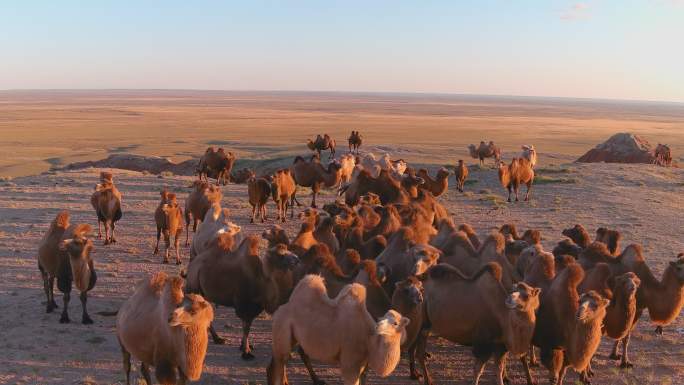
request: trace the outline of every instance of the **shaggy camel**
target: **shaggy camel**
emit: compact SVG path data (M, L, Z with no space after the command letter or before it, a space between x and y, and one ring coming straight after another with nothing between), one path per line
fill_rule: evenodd
M258 248L259 240L256 236L248 236L236 250L232 252L233 238L228 234L221 234L213 246L198 256L189 264L187 272L187 292L201 294L209 301L215 304L234 308L237 316L242 320L243 332L241 344L242 357L245 361L254 359L249 342L249 336L252 321L264 310L271 315L282 304L286 302L293 285L292 270L299 261L298 257L287 250L286 246L282 244L268 250L264 257L260 257ZM215 343L221 344L225 342L210 325L210 331Z
M229 210L226 208L221 208L217 201L207 210L204 218L198 229L196 234L193 238L190 249L190 260L204 251L209 248L219 235L225 233L229 234L233 237L234 245L239 245L242 239L241 227L229 221Z
M407 228L402 228L390 238L387 248L376 258L379 274L386 281L384 285L388 295L392 295L395 288L395 283L404 280L410 276L418 276L424 273L432 266L437 264L441 254L441 252L433 246L422 244L411 246L412 242L407 242L406 236L410 236L411 231Z
M262 232L262 236L268 243L268 247L270 248L274 247L278 244L283 244L289 247L290 242L286 232L283 228L278 225L273 225L267 229Z
M340 244L333 231L334 221L332 217L327 216L320 219L318 224L313 232L314 237L318 243L322 243L327 245L329 249L332 254L337 254L340 249Z
M459 160L454 170L456 181L456 186L459 192L464 192L464 186L469 174L469 171L463 160Z
M488 144L483 141L482 140L477 148L474 144L470 144L468 147L471 157L480 161L480 166L484 166L484 159L493 157L496 165L501 159L501 152L499 148L495 146L493 141L490 141Z
M353 249L359 253L361 259L366 260L370 259L375 260L380 253L387 247L387 239L382 235L376 235L364 240L364 235L362 227L356 227L350 231L345 241L344 248L347 249Z
M315 228L312 222L303 222L300 227L300 230L293 240L290 242L289 249L299 256L303 256L310 248L318 243L313 234Z
M401 178L408 167L406 163L403 159L396 160L392 160L390 155L386 153L378 159L376 157L373 153L368 153L363 157L355 170L355 174L357 174L361 171L365 170L373 177L378 177L380 171L385 170L391 175L396 178Z
M140 283L131 297L124 302L118 312L116 324L116 331L123 357L123 364L127 385L130 383L131 356L141 361L140 371L148 385L152 384L149 369L150 365L155 367L155 376L158 382L163 385L184 384L186 380L197 381L201 376L208 343L208 337L206 331L214 316L212 306L199 295L191 294L184 296L182 289L183 281L182 277L169 277L163 272L159 272Z
M349 152L358 154L363 141L362 135L357 131L352 131L348 139L349 147Z
M186 236L185 246L189 246L189 232L191 218L193 222L193 232L197 231L198 222L204 219L208 210L209 210L214 203L220 203L222 196L220 189L214 186L210 186L207 182L201 181L194 181L192 185L192 189L185 201L185 214Z
M330 150L329 160L330 159L334 158L335 152L335 148L336 144L334 139L333 139L326 133L323 137L319 133L314 141L307 139L307 146L311 151L315 151L318 155L320 157L322 150Z
M628 358L628 337L635 321L635 316L637 312L637 301L636 297L641 281L634 273L629 272L615 278L615 282L613 292L613 296L608 307L603 327L606 335L616 341L610 359L621 360L620 365L621 368L627 368L634 367ZM622 354L618 354L618 341L623 340L623 345Z
M396 283L396 287L392 297L391 304L392 308L409 319L410 322L406 329L406 341L402 345L408 352L410 376L411 379L419 379L420 375L416 369L415 360L415 355L417 346L416 342L423 322L423 316L424 310L423 306L424 300L424 289L421 280L415 277L408 277L407 279Z
M530 163L532 168L536 167L537 159L537 154L534 145L523 145L522 148L521 158L523 158L527 159Z
M58 288L63 294L64 307L59 323L69 323L68 306L73 283L80 292L80 299L82 306L82 324L89 324L93 323L87 311L87 294L96 284L97 278L91 253L93 248L92 241L86 237L92 230L90 225L85 224L69 225L70 216L67 211L61 211L52 222L47 232L40 242L38 250L38 263L44 285L45 294L47 299L46 312L50 313L58 307L54 300L54 282L56 278Z
M174 246L176 253L176 264L181 265L180 250L180 239L182 232L182 220L183 214L182 210L178 204L176 198L176 194L164 190L160 192L161 198L160 203L155 211L154 215L157 229L157 239L155 248L153 254L156 255L159 251L159 243L161 235L163 232L166 248L163 263L168 263L172 236L174 239Z
M578 258L580 254L583 250L583 248L574 243L571 239L564 239L559 241L552 251L553 255L556 256L569 255L575 258Z
M670 146L659 143L656 147L654 151L654 159L653 163L662 166L668 167L672 165L672 156Z
M296 287L288 303L280 307L273 317L272 359L267 369L267 384L272 385L288 384L285 366L293 347L299 345L299 351L307 367L311 367L309 358L329 364L336 364L341 367L343 383L347 385L357 385L361 382L365 383L365 372L369 368L382 377L389 375L400 361L400 346L405 336L405 329L410 321L392 309L376 323L366 309L366 290L361 284L350 284L334 299L329 299L322 277L307 275ZM313 377L314 383L321 384L320 379Z
M519 201L518 192L520 185L525 184L527 189L524 201L529 200L529 196L535 176L534 171L527 159L522 159L514 158L507 167L503 162L500 162L498 172L501 185L508 190L508 202L511 202L511 192L513 191L515 194L516 201Z
M249 222L253 224L258 211L262 224L266 218L266 204L272 192L270 183L264 178L251 178L248 182L248 190L249 202L252 207L252 214Z
M114 235L115 223L122 218L121 199L123 197L112 181L112 174L108 172L100 172L101 182L95 186L95 190L91 196L91 204L95 211L98 219L98 238L102 238L101 227L103 223L105 230L105 236L104 245L117 242Z
M252 170L247 168L241 168L243 169L238 170L230 175L230 182L237 184L242 184L247 183L248 180L253 177L256 177L256 173Z
M323 186L330 188L339 184L341 175L341 167L339 163L335 161L331 162L326 169L322 166L320 162L316 160L306 161L301 156L297 156L294 161L291 167L291 173L297 185L304 187L310 187L312 191L312 200L311 207L316 207L316 197L318 193ZM296 199L293 194L293 199Z
M273 181L271 185L271 190L274 202L275 202L277 210L277 220L284 222L286 221L286 212L289 205L291 212L291 218L294 218L294 200L296 189L296 183L289 169L281 169L276 172L273 177Z
M550 372L552 385L561 385L567 368L571 367L581 374L581 381L588 384L587 371L591 359L599 346L601 338L601 327L609 302L594 291L579 296L577 288L584 278L584 272L579 264L571 263L556 276L549 289L542 298L542 305L539 312L537 326L534 336L534 343L541 348L541 361Z
M237 158L232 152L225 153L223 147L215 151L213 147L209 147L200 159L198 169L200 181L204 175L207 182L210 175L216 179L216 183L225 185L230 178L232 168Z
M356 157L350 154L347 154L342 156L339 160L341 168L340 183L337 194L341 196L344 191L348 186L351 182L356 165Z
M421 178L424 180L424 183L419 186L419 187L428 191L435 197L437 197L441 195L448 190L448 183L449 171L445 168L441 167L438 171L436 175L435 179L431 178L427 170L425 169L420 169L417 174Z
M535 328L536 318L535 312L539 305L539 290L521 282L515 285L510 295L501 282L501 268L496 262L490 262L471 277L464 276L458 269L446 264L440 264L428 270L426 279L423 283L425 294L425 305L423 328L420 333L417 343L417 359L423 371L425 385L432 384L425 360L425 351L428 335L432 333L451 341L462 345L471 346L475 360L473 384L478 384L486 363L493 354L498 367L497 374L498 385L509 382L505 377L505 361L508 354L520 359L525 368L529 384L532 380L524 357L528 352ZM453 311L453 309L469 309L466 311Z

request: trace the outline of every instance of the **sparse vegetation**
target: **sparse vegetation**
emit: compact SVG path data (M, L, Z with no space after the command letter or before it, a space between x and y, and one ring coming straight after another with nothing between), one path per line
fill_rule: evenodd
M535 184L553 184L557 183L562 184L574 184L578 182L576 178L558 177L552 177L544 175L536 175L534 181Z

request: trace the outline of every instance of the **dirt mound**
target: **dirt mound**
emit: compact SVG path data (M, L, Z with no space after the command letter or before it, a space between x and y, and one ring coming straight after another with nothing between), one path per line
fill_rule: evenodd
M179 163L174 163L165 158L153 156L145 156L130 154L113 154L103 160L72 163L62 168L68 170L79 169L91 167L98 168L115 168L142 172L146 171L156 175L166 171L171 172L175 175L193 175L198 162L195 158Z
M648 141L640 136L628 133L619 133L614 135L605 142L600 144L593 149L590 150L576 161L581 162L592 163L596 162L619 163L645 163L649 164L654 163L655 159L654 150Z

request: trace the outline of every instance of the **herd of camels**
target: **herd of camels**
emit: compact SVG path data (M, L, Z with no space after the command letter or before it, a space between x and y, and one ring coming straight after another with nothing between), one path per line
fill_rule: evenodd
M521 361L527 384L537 384L532 368L542 363L552 384L562 384L567 370L574 369L583 383L589 384L593 374L591 362L603 337L615 340L611 356L624 369L632 366L628 353L630 334L645 309L659 333L677 317L684 303L684 254L674 257L659 280L652 272L639 244L630 244L621 250L622 235L616 230L599 227L594 238L580 223L567 229L553 251L542 248L540 230L528 229L521 234L512 224L505 224L482 239L468 223L455 224L438 198L448 190L450 171L442 167L433 177L426 169L414 170L403 160L358 153L363 141L358 130L349 136L349 153L324 165L320 160L320 151L329 149L334 159L335 143L327 134L307 143L313 156L297 156L291 166L261 177L248 168L232 173L235 155L211 148L200 159L195 182L182 207L175 193L163 190L154 217L157 228L156 255L163 234L165 252L161 262L169 263L171 249L175 249L175 262L181 266L180 245L184 225L190 260L177 277L158 272L143 280L117 311L116 334L121 347L126 384L130 384L131 359L140 361L140 373L152 385L150 366L160 384L179 384L200 379L211 336L214 343L226 343L212 326L215 306L232 307L243 326L240 354L245 361L254 358L249 338L252 321L264 311L272 315L272 347L265 381L270 385L288 384L286 365L296 351L316 385L325 384L316 374L312 361L338 365L344 385L364 383L368 375L387 376L395 370L404 351L408 358L411 378L433 384L426 358L431 334L471 348L474 360L473 384L478 384L486 363L493 358L498 385L510 384L506 362L509 358ZM61 323L70 322L68 308L72 286L79 290L83 324L92 323L85 304L97 281L90 224L71 223L69 212L63 211L54 219L39 246L38 257L49 313L58 307L53 294L54 280L63 296ZM231 222L229 210L221 207L223 182L247 183L247 197L253 208L251 220L266 221L266 203L272 199L277 209L276 222L294 221L297 186L312 188L312 206L298 212L299 231L292 235L276 223L260 234L243 234L241 227ZM525 183L529 197L537 156L533 146L523 146L523 153L508 164L501 162L501 151L491 142L468 147L474 159L495 158L502 186L518 199L518 187ZM99 223L104 226L104 245L116 242L115 225L122 217L121 195L110 172L104 172L90 199ZM336 188L340 198L317 208L317 193L323 188ZM463 191L468 169L461 159L455 168L457 190Z

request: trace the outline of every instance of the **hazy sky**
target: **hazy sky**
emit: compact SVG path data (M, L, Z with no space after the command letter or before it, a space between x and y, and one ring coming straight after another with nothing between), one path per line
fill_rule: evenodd
M31 88L176 88L215 89L383 91L565 96L684 101L684 0L588 0L584 1L540 0L348 1L189 1L121 0L113 1L18 0L0 2L0 89Z

